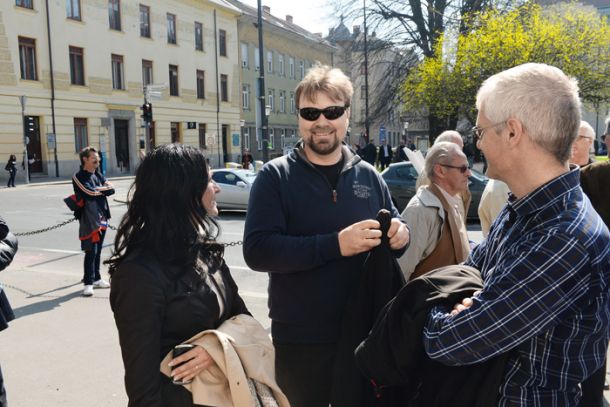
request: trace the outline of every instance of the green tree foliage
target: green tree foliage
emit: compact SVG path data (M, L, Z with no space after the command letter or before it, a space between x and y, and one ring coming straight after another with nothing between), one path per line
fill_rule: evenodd
M433 56L425 58L420 65L407 76L404 85L404 98L407 110L426 106L432 114L443 118L456 117L459 111L474 119L476 93L484 80L495 73L526 62L536 62L554 65L578 80L583 101L596 106L601 103L610 101L610 24L593 9L572 4L543 8L535 4L528 4L505 13L492 10L470 15L469 31L450 41L447 37L441 39L446 46L437 48Z

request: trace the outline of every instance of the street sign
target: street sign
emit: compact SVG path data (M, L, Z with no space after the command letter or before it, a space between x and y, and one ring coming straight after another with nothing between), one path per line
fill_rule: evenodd
M196 126L196 122L187 122L187 129L194 129L198 128Z
M55 149L56 147L56 135L53 133L47 133L47 144L49 149Z
M382 145L383 144L386 138L386 131L385 127L381 126L379 129L379 141Z
M163 97L163 93L167 86L166 84L150 84L145 86L145 97L147 101L154 100L158 100L162 98Z

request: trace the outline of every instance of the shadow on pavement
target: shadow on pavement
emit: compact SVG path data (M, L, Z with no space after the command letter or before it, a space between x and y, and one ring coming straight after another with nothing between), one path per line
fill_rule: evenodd
M81 297L81 291L80 290L61 296L53 296L45 300L24 306L13 309L16 318L26 317L26 316L49 311L53 310L63 303L72 299ZM25 293L28 294L27 298L48 297L50 293L76 286L80 286L83 284L79 282L67 286L59 287L49 291L37 294ZM23 292L23 290L16 289L19 291Z

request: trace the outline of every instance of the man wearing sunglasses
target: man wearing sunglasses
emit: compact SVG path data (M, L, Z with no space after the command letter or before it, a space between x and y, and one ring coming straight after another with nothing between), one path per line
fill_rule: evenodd
M470 247L465 225L464 205L461 195L468 191L468 178L471 174L466 157L459 146L453 142L441 141L433 145L426 155L423 173L429 181L426 185L420 187L401 215L403 219L409 226L412 235L409 250L398 260L406 281L420 276L436 268L461 263L466 259L470 251Z
M310 70L295 90L301 140L291 154L268 162L258 175L251 192L244 234L244 258L251 269L269 273L269 300L272 336L276 350L276 379L294 407L328 407L333 380L333 364L340 333L342 317L349 297L358 283L367 252L380 244L381 232L379 223L375 219L379 209L388 209L394 215L388 233L390 245L397 257L403 253L408 242L409 232L392 203L387 186L376 170L365 162L343 143L348 128L349 110L353 89L349 78L339 70L324 66L316 66Z
M113 187L98 170L100 159L96 149L90 146L82 149L79 154L81 169L72 178L72 182L77 204L82 207L81 214L79 218L79 238L81 242L81 249L85 252L84 265L84 283L83 296L88 297L93 296L93 288L110 288L110 284L101 277L100 270L101 253L108 222L110 218L110 211L106 197L115 193Z
M580 168L568 164L572 145L577 138L581 114L577 83L556 67L529 62L494 75L484 82L476 97L478 145L488 159L488 176L505 182L511 192L507 204L493 223L488 237L473 250L465 263L480 270L484 285L482 290L451 308L437 307L429 314L424 334L424 347L429 357L447 365L472 365L508 352L501 385L497 390L497 406L577 406L581 397L580 384L602 366L607 352L610 321L610 233L579 185Z

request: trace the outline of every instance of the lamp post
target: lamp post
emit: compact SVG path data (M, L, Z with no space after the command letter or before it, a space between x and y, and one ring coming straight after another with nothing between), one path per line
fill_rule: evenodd
M244 138L245 134L244 135L245 120L240 120L240 124L241 142L241 152L242 158L245 148L245 142Z
M29 162L28 151L27 146L29 142L25 120L25 108L27 100L27 96L23 95L19 97L21 105L21 110L23 131L24 161L25 179L25 183L29 185Z

